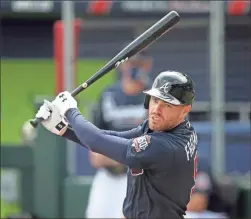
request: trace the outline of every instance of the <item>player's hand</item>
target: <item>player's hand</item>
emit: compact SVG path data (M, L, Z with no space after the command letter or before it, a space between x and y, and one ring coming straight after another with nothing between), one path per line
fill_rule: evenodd
M77 102L71 95L68 91L64 91L64 92L59 93L53 102L53 106L54 104L58 109L61 116L65 117L65 113L70 109L75 108L77 108Z
M43 118L42 125L48 130L53 133L57 135L63 135L66 130L67 130L68 126L68 124L65 119L61 116L59 111L57 107L52 103L46 100L44 100L44 103L40 108L38 112L35 117L38 118Z

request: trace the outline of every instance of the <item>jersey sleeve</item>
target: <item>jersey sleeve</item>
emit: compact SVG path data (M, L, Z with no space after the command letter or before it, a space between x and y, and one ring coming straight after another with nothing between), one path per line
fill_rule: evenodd
M127 154L128 158L132 159L138 167L142 169L147 168L156 168L160 169L164 168L165 170L172 169L177 169L187 167L188 163L193 163L197 150L197 136L195 132L189 131L184 135L169 133L155 132L133 139L132 145L128 149Z
M81 142L81 143L89 148L94 152L99 153L108 157L120 163L132 168L146 168L150 167L150 165L159 160L159 156L164 159L163 153L160 149L159 140L157 138L153 137L151 141L147 143L147 146L141 146L142 153L136 153L136 147L134 147L135 139L128 139L120 137L107 134L85 119L80 112L76 109L71 109L66 113L66 117L72 127L74 132ZM155 144L159 147L152 147L156 145ZM154 157L155 159L151 158Z
M106 135L110 135L119 137L129 139L135 137L140 136L142 132L141 130L141 126L138 126L138 127L131 130L126 131L122 132L119 132L107 130L100 130L101 132L102 133ZM77 136L71 127L68 127L66 131L62 136L63 137L76 143L79 144L88 149L91 149L88 146L84 145L81 141Z
M85 145L94 152L99 153L131 168L143 169L160 168L166 169L171 168L175 168L175 164L181 164L186 162L186 152L182 143L174 135L160 132L155 132L138 137L129 139L117 136L110 135L97 128L97 127L85 119L77 109L71 109L66 113L66 117L71 125L75 133L83 145Z
M102 130L103 133L106 134L115 136L128 139L134 138L140 136L142 133L141 126L139 126L135 128L127 131L122 131L120 132L108 130Z
M162 168L166 170L170 168L172 168L173 162L174 164L174 151L171 142L169 142L167 138L164 137L159 134L153 133L149 133L151 134L146 134L136 138L132 139L131 140L128 146L127 151L127 159L130 160L131 166L132 164L131 168L144 169L156 169L154 168L162 169Z
M140 136L142 133L142 126L145 125L145 121L143 124L135 128L130 130L124 131L119 132L115 131L100 129L100 132L106 135L110 135L119 137L127 139L134 138ZM70 127L68 127L68 128L64 134L61 136L68 139L88 149L90 149L88 146L84 145L81 141L77 136L73 129Z
M82 143L76 135L72 128L70 127L68 127L66 131L62 136L62 137L67 138L67 139L72 141L76 143L81 145L86 148L89 149L87 146Z

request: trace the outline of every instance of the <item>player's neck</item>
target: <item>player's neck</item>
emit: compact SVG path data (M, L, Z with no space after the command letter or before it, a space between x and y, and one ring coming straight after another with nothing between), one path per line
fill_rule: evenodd
M171 125L170 126L167 131L169 131L176 128L177 127L182 124L185 120L185 118L181 118L180 120L175 123Z

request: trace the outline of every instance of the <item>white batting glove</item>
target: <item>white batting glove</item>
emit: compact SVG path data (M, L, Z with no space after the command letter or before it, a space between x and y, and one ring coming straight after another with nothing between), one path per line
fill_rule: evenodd
M54 104L58 109L61 116L65 117L65 113L70 109L75 108L77 108L77 102L71 95L68 91L64 91L64 92L59 93L53 102L53 106Z
M43 118L42 125L48 130L53 133L57 135L63 135L67 129L68 128L68 124L65 119L61 116L59 111L57 107L52 103L46 100L44 100L44 103L40 108L38 112L35 117L38 118Z

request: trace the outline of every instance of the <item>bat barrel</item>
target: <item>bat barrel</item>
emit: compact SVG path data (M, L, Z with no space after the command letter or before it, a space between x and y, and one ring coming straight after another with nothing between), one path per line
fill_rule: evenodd
M136 54L137 53L147 47L168 31L173 27L180 21L180 17L178 13L174 11L172 11L166 15L160 20L151 27L145 32L142 34L130 44L129 43L128 47L134 48L129 56L129 57Z

